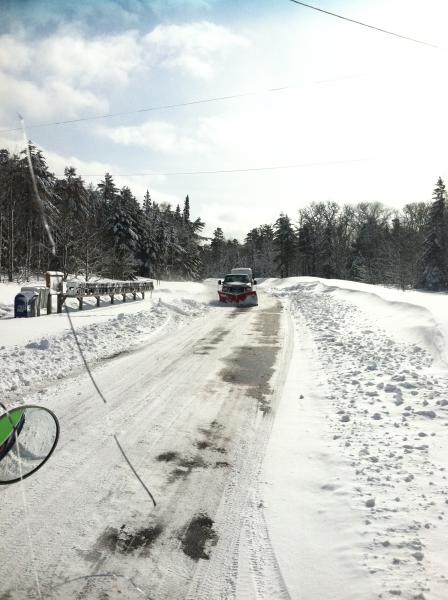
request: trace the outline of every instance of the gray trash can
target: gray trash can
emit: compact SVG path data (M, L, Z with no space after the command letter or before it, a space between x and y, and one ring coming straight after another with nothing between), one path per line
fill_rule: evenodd
M15 318L30 317L36 316L37 311L37 307L38 293L30 291L27 291L19 293L15 296L14 309L14 314Z
M35 286L27 286L21 287L20 293L28 292L32 292L39 296L36 300L36 316L40 316L42 308L48 309L48 298L50 291L49 287L37 285Z

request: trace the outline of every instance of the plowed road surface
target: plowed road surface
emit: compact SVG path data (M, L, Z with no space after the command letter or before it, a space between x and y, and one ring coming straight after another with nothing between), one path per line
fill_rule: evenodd
M254 493L288 365L292 342L291 326L278 301L260 293L260 306L248 309L212 306L208 313L175 331L158 333L146 346L104 362L93 373L109 404L103 405L86 374L59 383L51 388L45 404L56 411L61 421L61 441L51 461L35 476L24 482L33 554L30 547L22 497L23 487L18 484L2 489L2 511L0 576L4 599L44 597L49 598L127 598L212 600L216 598L271 599L288 598L264 522L262 506ZM116 432L131 461L156 498L156 508L126 465L112 438Z

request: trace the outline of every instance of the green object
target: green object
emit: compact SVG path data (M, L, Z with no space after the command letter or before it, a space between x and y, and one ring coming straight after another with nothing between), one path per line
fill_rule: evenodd
M4 415L0 419L0 446L7 441L13 432L14 429L18 424L24 413L24 410L20 409L16 409Z

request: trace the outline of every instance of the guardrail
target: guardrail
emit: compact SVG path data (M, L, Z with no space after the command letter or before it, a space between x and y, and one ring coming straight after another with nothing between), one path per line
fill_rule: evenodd
M62 312L62 306L67 298L76 298L79 303L79 309L83 311L83 299L86 297L95 297L97 302L97 306L100 306L100 300L101 296L109 296L111 300L111 304L114 304L115 296L121 295L124 303L126 300L126 295L131 293L135 301L139 292L144 300L146 290L152 294L154 287L153 281L125 281L103 282L97 282L93 283L87 282L67 281L65 287L65 291L57 295L57 313Z
M154 286L152 281L126 281L104 282L99 282L93 283L85 282L67 281L65 295L68 297L92 296L131 293L136 293L153 290Z

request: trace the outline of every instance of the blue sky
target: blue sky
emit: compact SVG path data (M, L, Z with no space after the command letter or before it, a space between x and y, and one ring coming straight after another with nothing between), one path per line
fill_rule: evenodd
M339 202L379 201L393 207L430 198L436 177L448 175L445 66L448 52L420 46L328 17L284 0L269 1L195 0L145 0L80 2L24 0L1 3L0 46L0 130L17 127L17 111L24 115L29 125L245 92L261 92L244 98L68 125L29 129L29 137L44 150L51 168L61 175L65 165L74 165L87 181L100 181L95 175L110 170L119 185L129 185L139 199L148 187L155 200L177 204L189 193L194 213L206 220L208 233L220 225L228 236L242 237L253 226L274 221L281 209L296 219L297 209L311 201L332 200ZM317 6L443 46L448 9L444 0L411 1L407 0L314 0ZM301 168L214 175L165 175L176 172L238 169L299 164ZM20 132L0 133L0 145L18 151L21 147ZM265 94L261 91L287 85L287 90Z

